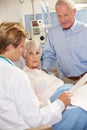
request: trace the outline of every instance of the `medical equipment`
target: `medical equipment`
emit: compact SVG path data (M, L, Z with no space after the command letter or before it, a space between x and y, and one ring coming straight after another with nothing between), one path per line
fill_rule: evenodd
M31 21L31 38L33 39L37 39L40 43L44 43L45 42L45 38L44 25L42 20L38 20L35 18L34 7L34 0L31 0L32 4L33 15L33 19Z
M43 21L41 20L31 20L31 31L32 39L37 39L37 40L41 42L39 43L44 43L45 41L45 35Z
M49 0L40 0L42 13L42 18L45 26L45 30L46 36L48 33L49 29L51 26L51 21L49 9Z

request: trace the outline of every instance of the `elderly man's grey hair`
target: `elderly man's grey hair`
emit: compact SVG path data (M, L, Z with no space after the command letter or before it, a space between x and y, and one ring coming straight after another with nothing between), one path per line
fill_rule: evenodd
M38 49L36 50L40 51L40 52L42 56L42 47L39 41L35 39L29 41L27 41L25 45L25 49L24 56L24 58L28 50L33 50Z
M58 0L56 3L55 8L57 8L57 6L60 6L64 4L67 4L70 9L72 10L76 8L74 2L73 2L70 0Z

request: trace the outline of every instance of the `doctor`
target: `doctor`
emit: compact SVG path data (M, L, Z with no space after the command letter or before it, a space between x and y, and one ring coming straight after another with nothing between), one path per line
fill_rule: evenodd
M21 24L20 23L12 22L4 22L0 24L0 129L3 130L22 130L27 129L38 126L44 124L48 124L50 125L55 124L55 123L60 121L62 117L62 113L67 105L70 104L70 94L66 93L64 93L58 97L60 98L58 99L52 103L44 107L40 108L40 103L31 87L30 81L25 73L20 69L14 65L13 61L17 61L23 53L24 51L25 41L28 35L28 34Z

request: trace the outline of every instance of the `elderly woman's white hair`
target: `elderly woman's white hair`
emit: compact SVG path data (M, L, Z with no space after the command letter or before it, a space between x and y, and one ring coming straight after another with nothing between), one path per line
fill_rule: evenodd
M29 41L27 41L25 45L24 58L28 50L33 50L38 49L36 50L40 51L40 52L42 56L42 49L41 45L39 41L35 39Z

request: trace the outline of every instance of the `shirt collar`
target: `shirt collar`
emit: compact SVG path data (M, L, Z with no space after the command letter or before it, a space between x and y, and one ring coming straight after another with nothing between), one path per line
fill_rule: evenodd
M75 20L74 24L71 26L72 27L67 30L63 29L65 31L74 31L77 25L77 20Z
M69 29L73 31L74 31L77 25L77 21L75 19L75 21L71 28Z
M2 56L0 56L1 59L7 62L12 65L15 65L11 60Z

